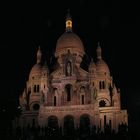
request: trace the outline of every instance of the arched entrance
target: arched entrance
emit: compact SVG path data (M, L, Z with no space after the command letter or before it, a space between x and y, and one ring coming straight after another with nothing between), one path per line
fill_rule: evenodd
M38 111L40 107L38 103L37 103L33 105L33 109L34 111Z
M67 101L71 101L72 91L72 85L71 84L67 84L65 87L65 89L67 96L66 94L67 98Z
M48 118L48 124L47 129L48 127L47 131L48 129L48 136L56 136L57 135L59 130L58 119L56 116L51 116L49 117Z
M74 126L74 117L70 115L64 117L64 121L63 132L65 136L73 136L74 134L75 129Z
M82 136L86 136L90 134L90 119L89 115L85 114L81 116L80 119L80 135Z

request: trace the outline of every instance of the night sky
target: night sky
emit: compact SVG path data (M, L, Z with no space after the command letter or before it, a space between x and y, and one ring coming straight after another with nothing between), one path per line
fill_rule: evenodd
M88 64L91 57L92 57L96 60L96 50L98 41L100 42L103 52L103 59L107 62L116 85L121 91L122 108L127 108L132 126L136 125L140 116L140 94L139 90L140 78L139 74L140 70L139 65L139 51L138 51L140 44L139 38L140 26L140 17L137 6L131 3L121 3L117 0L112 1L100 0L91 1L85 0L72 0L63 2L51 0L45 3L13 3L5 3L1 4L0 9L0 58L1 62L0 75L0 112L3 113L3 109L8 110L8 114L13 114L18 105L18 97L22 92L25 86L25 83L28 78L30 70L36 61L36 52L40 44L43 53L46 55L48 65L50 66L50 59L54 59L54 54L56 42L59 37L65 30L65 16L69 7L73 22L73 30L82 40L85 48L86 54L83 61Z

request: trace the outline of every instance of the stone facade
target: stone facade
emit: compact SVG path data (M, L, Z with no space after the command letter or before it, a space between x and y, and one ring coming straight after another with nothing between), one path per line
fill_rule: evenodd
M40 48L38 49L37 54L37 62L30 71L29 78L26 84L23 94L19 98L22 109L22 113L17 123L18 123L22 126L26 126L29 124L33 123L36 125L53 127L58 126L62 128L62 131L66 129L67 124L71 124L71 127L75 128L84 126L90 128L94 126L103 130L106 125L108 125L113 129L117 131L119 124L123 123L128 124L128 120L127 110L121 110L120 95L120 90L116 88L111 75L107 64L102 58L102 51L99 43L97 49L97 61L94 63L92 59L87 71L80 67L85 52L83 44L81 40L72 30L72 20L69 14L66 19L66 31L61 35L57 41L56 46L55 56L59 65L53 72L49 72L49 68L47 67L46 63L42 64L42 53Z

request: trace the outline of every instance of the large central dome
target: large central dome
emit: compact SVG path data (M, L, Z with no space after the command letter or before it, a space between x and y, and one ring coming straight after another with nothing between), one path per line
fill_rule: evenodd
M71 32L66 32L62 34L57 41L56 48L56 52L59 52L65 49L70 49L70 48L75 50L76 52L76 50L82 52L84 52L84 49L83 44L81 40L75 33Z

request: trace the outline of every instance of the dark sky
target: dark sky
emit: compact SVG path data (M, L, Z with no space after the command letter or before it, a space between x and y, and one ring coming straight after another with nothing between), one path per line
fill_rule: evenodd
M47 58L49 63L50 56L53 56L57 39L65 31L65 18L67 9L70 8L73 21L73 29L76 34L79 35L84 44L86 53L85 62L89 62L89 58L92 57L96 59L95 51L97 46L97 42L99 41L103 50L103 57L109 66L113 77L117 87L121 89L122 108L127 108L130 113L136 112L135 109L140 107L140 96L139 90L140 78L139 74L140 70L139 65L139 51L138 51L140 44L139 40L140 24L140 17L137 4L129 3L121 3L117 0L112 1L100 0L90 1L86 0L64 1L65 2L59 1L49 0L45 3L13 3L15 2L8 3L2 3L0 9L0 58L1 62L0 77L1 92L0 99L1 108L0 109L6 106L7 108L13 104L17 104L17 96L22 93L26 81L31 68L36 61L36 52L39 45L40 45ZM134 117L130 115L130 119Z

